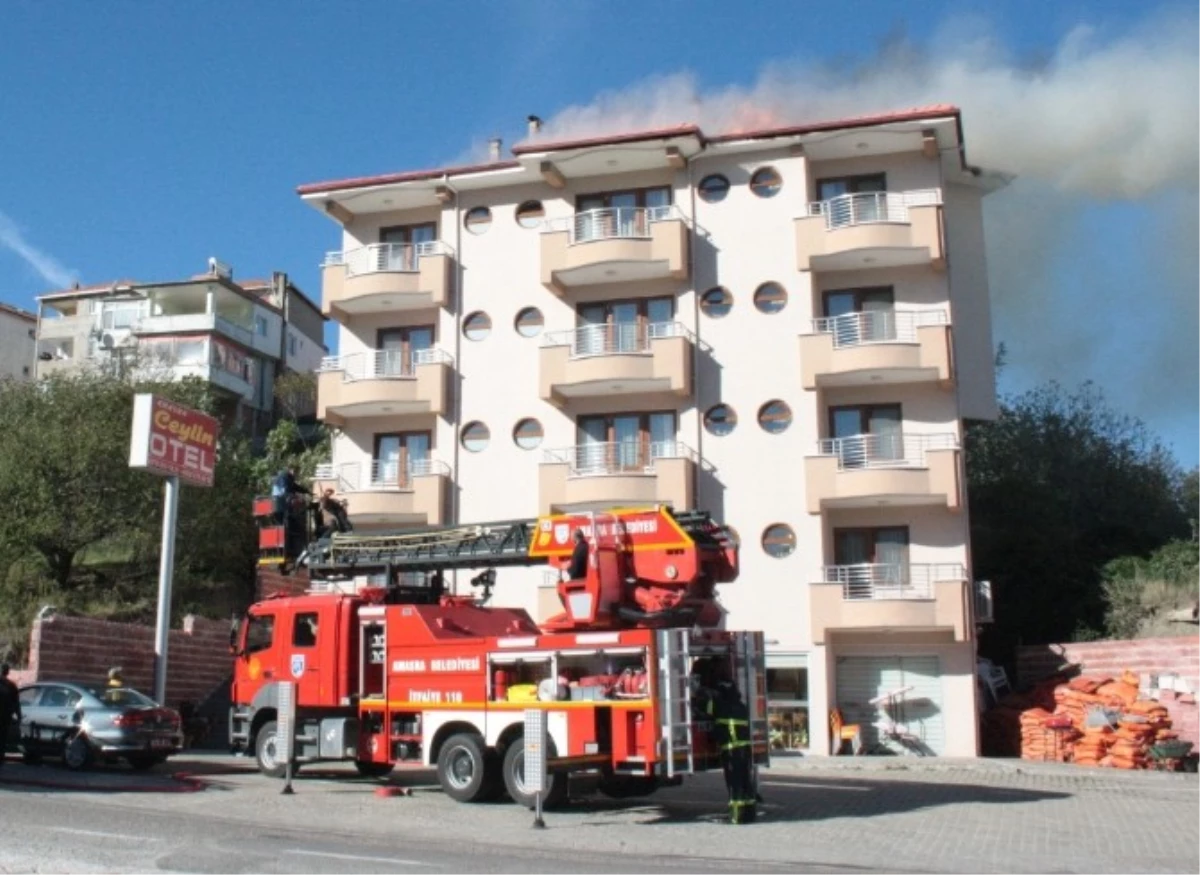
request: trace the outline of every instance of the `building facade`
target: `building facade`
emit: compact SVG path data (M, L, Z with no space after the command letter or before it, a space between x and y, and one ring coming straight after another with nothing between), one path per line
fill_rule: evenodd
M318 414L339 429L330 463L319 475L345 495L358 529L513 519L544 513L654 503L705 509L736 529L741 543L741 578L720 592L729 628L766 630L774 748L828 753L831 708L863 728L870 749L964 755L976 754L975 607L961 439L964 421L996 416L993 357L980 201L999 181L966 163L959 110L940 106L879 116L713 137L693 126L549 143L531 118L530 139L486 164L304 185L299 195L341 226L342 241L323 266L322 310L339 324L338 353L320 366ZM496 598L544 617L557 610L552 582L535 570L504 570Z
M133 372L144 378L171 379L194 375L207 381L217 394L221 419L254 435L264 434L274 422L274 378L285 371L314 372L327 352L323 339L324 315L282 272L267 280L233 280L231 270L212 259L208 273L185 280L151 283L127 280L54 292L39 297L36 336L36 374L39 379L61 370L108 369L116 373Z
M0 379L7 378L18 380L32 380L37 317L32 313L18 307L0 302Z

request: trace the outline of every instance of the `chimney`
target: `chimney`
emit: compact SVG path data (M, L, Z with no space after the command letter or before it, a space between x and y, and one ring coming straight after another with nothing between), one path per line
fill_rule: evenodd
M501 156L502 138L496 137L488 140L489 152L489 160L494 161L499 161Z
M540 134L542 127L542 119L536 115L530 115L527 117L528 125L528 137L533 138Z

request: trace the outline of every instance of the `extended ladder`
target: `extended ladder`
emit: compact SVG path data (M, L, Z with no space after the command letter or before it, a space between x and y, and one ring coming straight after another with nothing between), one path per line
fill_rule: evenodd
M662 706L660 720L662 755L666 763L667 778L694 772L694 756L689 655L690 634L687 628L660 629L656 634L658 658L658 695Z

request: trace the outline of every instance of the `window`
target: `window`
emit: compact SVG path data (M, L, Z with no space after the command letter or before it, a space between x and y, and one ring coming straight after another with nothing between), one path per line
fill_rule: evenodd
M864 343L895 340L896 332L893 288L889 286L844 289L827 291L823 295L823 311L826 318L833 320L826 324L834 337L835 347L852 346Z
M536 200L529 200L520 204L516 209L515 214L517 222L522 228L534 228L540 225L544 216L544 208L541 202Z
M672 192L668 186L588 194L577 197L573 242L618 238L645 237L650 236L650 221L666 217L669 211Z
M273 614L250 615L246 636L246 653L253 653L268 649L272 646L274 625L275 618Z
M299 344L297 336L293 333L289 332L288 337L288 351L290 355L294 356L298 354Z
M772 198L781 190L782 180L778 172L773 167L765 167L758 170L752 175L749 185L752 192L760 198Z
M19 700L22 707L28 707L33 705L38 699L42 689L38 687L28 687L19 691Z
M758 421L762 429L772 434L779 434L787 430L792 421L792 412L789 406L781 400L772 400L763 405L758 411Z
M672 191L669 185L645 188L578 195L576 206L577 213L600 209L649 208L668 208L672 202Z
M886 191L886 177L884 173L875 174L828 178L818 179L816 183L816 193L818 201L824 201L840 195Z
M788 524L779 523L768 526L764 531L762 537L762 548L767 555L777 558L783 558L790 555L794 552L796 543L795 533Z
M834 406L829 408L829 437L836 439L833 450L838 455L842 467L863 467L872 462L904 459L902 426L903 422L901 404L879 404L872 405Z
M886 180L884 174L867 175L819 179L816 184L817 200L823 204L837 198L829 207L827 227L834 228L881 220L886 217L886 203L882 197L870 197L871 193L886 192ZM862 197L847 197L851 195L862 195ZM821 211L825 211L825 206L820 206Z
M528 307L519 311L514 322L516 332L523 337L535 337L541 333L544 325L544 316L537 307Z
M542 425L537 419L531 418L519 420L513 431L513 439L515 444L522 449L529 450L534 449L542 443L544 434Z
M490 431L484 423L477 421L473 421L464 426L461 433L461 445L470 452L479 452L486 448L490 441Z
M417 224L385 227L380 229L379 236L380 242L388 245L378 254L371 268L381 271L416 271L418 267L418 258L423 249L437 240L437 223L421 223Z
M677 424L675 411L582 416L577 421L579 440L576 456L577 467L584 472L589 470L599 473L618 471L646 470L657 458L677 456L679 451L676 441Z
M839 566L873 565L882 567L868 570L857 577L873 583L902 583L907 575L908 561L909 530L905 525L904 526L834 529L834 562ZM862 591L864 597L869 596L872 591L868 588Z
M698 193L701 199L708 203L717 203L724 200L728 193L730 186L728 179L720 174L712 174L703 178L698 185Z
M575 334L573 354L580 355L641 352L647 350L651 333L648 326L673 322L675 301L673 296L646 299L610 301L582 304L577 309L577 330Z
M724 436L729 434L735 429L737 422L737 415L733 408L725 404L719 404L710 408L704 415L704 424L707 431L716 436Z
M103 303L102 308L102 327L106 329L129 329L137 321L145 315L145 302L139 301L122 301L113 303Z
M268 334L268 322L265 316L255 314L255 329L257 334L262 337L266 337Z
M421 363L422 354L433 348L435 333L432 325L380 329L377 333L377 344L378 354L375 364L375 374L384 377L395 377L412 376L416 364Z
M491 329L491 321L489 316L481 310L468 315L464 320L463 331L464 336L473 341L480 341L489 336Z
M793 664L806 661L804 655L782 655L778 660L784 664L779 667L767 666L767 679L768 717L770 745L773 752L785 752L805 750L809 745L808 668Z
M76 707L82 699L82 695L77 691L61 686L49 686L44 688L40 702L40 707L47 708L57 708L70 709Z
M482 235L489 229L492 222L491 210L485 206L480 206L471 209L466 214L464 218L464 226L471 233L477 235Z
M766 282L759 286L753 297L754 304L759 311L768 314L774 314L779 312L786 306L788 298L786 290L777 282Z
M370 483L371 489L408 488L414 474L428 473L432 440L431 432L425 431L378 434L374 440L374 458L372 464Z
M723 287L714 287L703 293L700 303L701 310L711 318L722 318L729 313L733 305L733 295Z
M300 613L295 616L293 626L293 647L313 647L317 644L318 616L317 612Z

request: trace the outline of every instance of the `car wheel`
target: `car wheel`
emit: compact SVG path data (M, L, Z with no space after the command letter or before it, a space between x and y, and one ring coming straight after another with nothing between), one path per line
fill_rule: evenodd
M86 769L91 764L93 757L93 751L86 737L82 734L77 734L66 743L63 754L64 762L68 769L75 771Z
M462 733L451 736L443 745L438 755L437 772L439 782L445 792L456 801L465 802L481 801L485 797L488 785L487 776L487 763L482 737L476 733Z
M536 792L527 788L524 779L524 763L525 753L523 737L511 743L505 753L503 764L503 775L506 788L513 801L528 808L532 809L536 807ZM564 773L550 773L549 789L542 795L542 805L544 809L559 807L564 804L568 796L568 776ZM547 758L557 755L551 739L546 750Z
M258 765L261 772L268 777L279 778L285 777L286 769L286 764L279 759L279 747L277 725L275 721L269 721L260 728L256 737L256 756Z
M394 764L384 763L379 763L360 761L355 761L355 765L358 772L362 777L377 778L385 777L390 774L394 768Z

